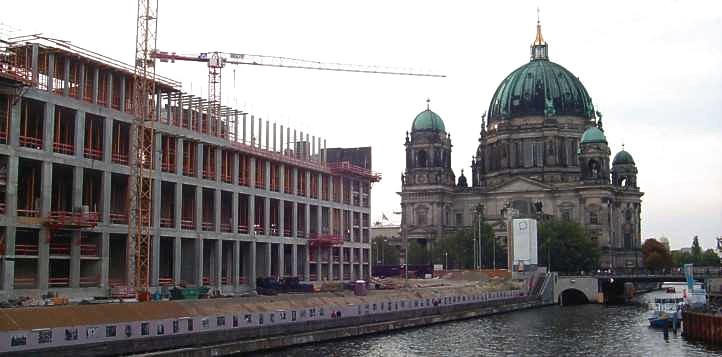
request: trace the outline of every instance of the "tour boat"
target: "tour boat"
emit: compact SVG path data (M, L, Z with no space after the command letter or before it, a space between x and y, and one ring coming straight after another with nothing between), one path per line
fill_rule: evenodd
M681 312L684 302L684 298L655 298L655 309L649 318L650 327L659 328L671 327L676 328L680 326L682 316Z

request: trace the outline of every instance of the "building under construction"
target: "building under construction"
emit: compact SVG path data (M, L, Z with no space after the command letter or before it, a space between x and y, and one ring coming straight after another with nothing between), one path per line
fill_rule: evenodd
M371 148L327 149L325 140L256 118L236 109L221 107L217 113L213 102L182 92L178 82L157 76L153 100L155 104L154 130L149 133L155 149L151 158L140 158L152 174L152 203L141 219L151 220L150 289L166 286L208 286L230 294L254 288L256 277L295 276L309 282L353 280L368 277L370 256L369 233L370 186L380 177L371 171ZM128 237L134 223L130 218L131 167L138 164L132 143L136 135L149 135L138 130L133 119L133 67L62 41L34 36L0 44L0 178L0 285L4 298L39 295L52 290L71 297L108 296L115 287L130 286L134 269L132 245Z

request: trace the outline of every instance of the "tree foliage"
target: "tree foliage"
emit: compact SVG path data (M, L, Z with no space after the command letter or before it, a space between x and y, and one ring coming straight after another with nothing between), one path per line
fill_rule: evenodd
M389 244L388 239L381 237L375 237L372 243L372 246L374 258L374 264L378 264L380 263L384 264L397 265L400 263L400 253L398 247L393 245Z
M671 253L673 266L677 267L681 267L685 264L693 264L696 266L713 266L715 267L720 266L720 258L716 252L712 249L708 249L703 251L699 243L699 238L695 235L692 241L691 253L679 251L674 251Z
M412 265L421 264L431 264L431 256L429 251L426 245L423 245L416 240L409 240L407 250L408 264L414 264Z
M544 265L549 266L551 270L558 271L572 272L583 271L590 271L597 267L600 253L598 247L586 236L586 232L584 227L578 223L566 220L562 220L554 218L550 218L541 222L538 231L538 252L540 265Z
M666 269L671 268L673 263L671 254L663 244L654 239L648 239L642 244L643 264L647 269L654 270Z

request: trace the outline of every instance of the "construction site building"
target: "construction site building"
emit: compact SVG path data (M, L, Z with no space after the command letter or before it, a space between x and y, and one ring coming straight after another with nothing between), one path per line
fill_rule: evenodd
M133 122L133 67L62 41L34 36L0 43L0 172L0 297L36 296L51 291L71 297L110 296L113 287L130 285L134 267L129 240L129 191L133 184L129 168L140 160L152 170L152 209L142 215L152 226L150 273L151 290L166 286L207 286L231 294L253 289L257 277L295 276L306 282L347 281L370 277L369 211L371 183L381 178L371 170L371 148L327 149L324 140L260 119L236 109L224 107L181 91L179 82L157 76L156 84L154 130L152 138L155 150L152 159L136 157L132 143L140 133Z

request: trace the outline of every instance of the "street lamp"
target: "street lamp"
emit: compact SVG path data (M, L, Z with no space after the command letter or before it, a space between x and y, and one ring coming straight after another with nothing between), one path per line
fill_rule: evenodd
M444 253L445 259L444 269L447 270L448 270L448 252L445 251Z

